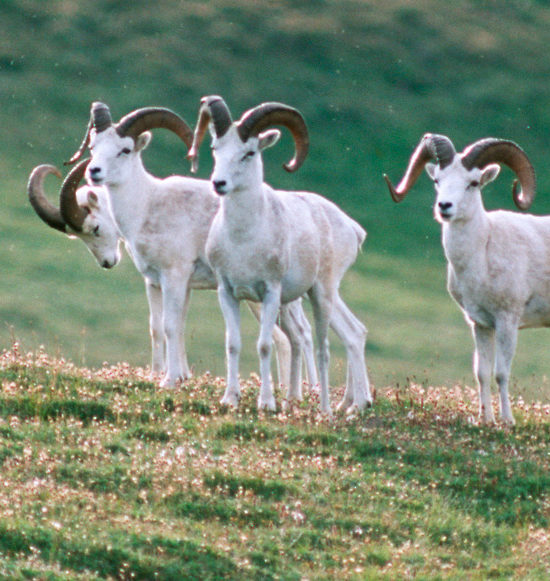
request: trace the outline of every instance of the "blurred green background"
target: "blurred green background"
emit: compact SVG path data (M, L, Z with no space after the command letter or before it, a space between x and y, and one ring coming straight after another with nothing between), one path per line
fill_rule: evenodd
M263 101L277 100L299 108L308 120L312 144L308 160L297 174L287 175L279 166L293 148L290 137L264 155L267 181L281 188L314 190L334 200L369 231L363 252L343 283L343 296L369 329L367 356L371 379L377 388L414 381L448 386L458 382L472 384L470 335L459 311L447 294L439 227L432 217L433 188L424 175L406 200L396 207L387 195L382 172L398 181L410 154L425 131L448 134L459 150L478 138L492 136L513 139L526 150L538 171L539 193L532 211L550 214L550 173L546 169L550 124L550 8L548 2L523 0L435 1L284 0L144 1L3 0L0 4L0 193L0 348L8 348L15 338L28 350L44 345L47 351L90 366L126 361L133 365L149 364L147 306L142 282L127 255L120 266L108 272L101 270L82 244L48 228L35 216L26 199L26 181L33 166L42 163L62 164L78 147L86 126L91 101L104 100L116 119L141 106L159 105L172 108L193 124L201 95L216 93L224 96L235 117ZM194 292L188 326L188 352L195 370L224 374L223 325L214 292ZM516 395L549 401L550 337L543 329L522 332L513 371ZM189 173L184 148L174 135L159 129L143 158L153 174ZM510 189L512 176L507 169L484 191L487 208L512 208ZM246 315L242 373L257 370L255 347L257 325ZM343 381L342 350L334 337L332 381ZM200 176L209 177L211 161L206 147L202 155ZM60 186L52 176L47 183L52 199Z

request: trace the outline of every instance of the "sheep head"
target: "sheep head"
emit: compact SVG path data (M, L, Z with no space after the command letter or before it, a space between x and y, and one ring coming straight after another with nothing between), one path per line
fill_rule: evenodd
M392 199L397 203L403 200L425 168L436 185L439 197L435 208L442 220L450 219L456 210L457 201L451 201L451 197L468 203L468 192L479 192L482 187L497 177L499 170L498 164L503 163L512 169L517 177L512 186L513 199L517 207L522 210L528 209L534 200L536 188L535 172L525 152L512 141L490 138L477 141L458 154L449 138L443 135L425 134L413 153L405 173L398 186L394 187L388 176L384 175ZM520 183L521 189L517 190ZM443 191L447 192L444 197Z
M288 172L294 172L301 166L307 156L309 145L309 138L306 124L302 116L296 109L280 103L264 103L244 113L238 122L233 122L228 107L220 96L210 96L202 98L192 146L189 151L188 156L192 164L192 172L198 169L198 152L207 128L210 127L213 140L213 147L216 166L212 177L217 193L226 193L226 187L216 187L216 183L225 182L227 187L229 179L217 179L217 174L221 173L226 174L228 165L232 168L231 172L250 172L250 165L256 154L276 143L280 136L280 131L268 129L277 125L286 127L292 134L295 145L295 154L291 161L283 166ZM260 156L256 156L257 171L262 172ZM222 157L226 163L222 172L219 167Z
M61 187L59 208L48 201L44 191L44 183L46 176L52 174L61 177L59 170L53 166L44 164L36 167L31 173L28 184L28 197L33 208L41 219L50 226L72 237L77 237L82 240L101 266L105 268L110 268L116 265L120 260L119 239L118 230L111 215L105 193L99 189L86 186L78 187L84 175L90 160L86 159L78 163L66 177Z
M127 155L133 151L138 152L146 146L150 138L148 131L157 128L165 128L170 130L180 137L187 147L191 145L193 134L191 130L184 120L175 113L168 109L159 107L148 107L135 110L122 118L118 123L114 124L108 106L100 102L94 102L91 107L90 120L83 140L77 151L66 164L72 164L79 160L87 148L93 143L109 141L115 151L114 155Z
M27 191L30 203L37 214L44 222L53 228L65 233L70 230L80 233L88 212L79 206L76 197L76 190L83 177L90 160L86 159L75 166L65 179L60 191L60 202L59 207L54 206L47 198L44 192L44 181L47 175L53 174L60 178L61 174L56 167L45 164L36 167L32 171L28 181Z

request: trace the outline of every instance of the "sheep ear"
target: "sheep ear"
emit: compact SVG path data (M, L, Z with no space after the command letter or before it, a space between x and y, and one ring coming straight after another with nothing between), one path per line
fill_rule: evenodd
M267 148L271 147L277 143L281 136L281 132L277 129L270 129L259 134L258 137L259 142L259 146L260 152Z
M437 164L429 162L430 163L426 163L425 169L430 178L430 179L434 180L435 178L435 173L437 166Z
M148 131L145 131L138 136L135 142L134 150L137 152L142 150L146 148L149 144L152 138L152 133Z
M90 190L89 189L87 196L87 200L90 207L94 209L98 209L99 207L99 199L97 195L94 191Z
M500 172L500 166L497 164L491 164L482 169L480 180L480 186L483 186L487 184L496 179Z

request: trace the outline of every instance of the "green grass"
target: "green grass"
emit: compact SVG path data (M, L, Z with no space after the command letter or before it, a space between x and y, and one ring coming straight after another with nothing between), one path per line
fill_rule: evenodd
M128 366L107 366L94 372L39 353L22 354L16 346L0 356L2 403L0 418L0 459L2 463L2 486L0 490L0 578L13 579L297 579L511 579L545 579L550 572L549 529L550 485L550 410L548 405L513 401L517 425L513 428L479 426L475 420L476 394L469 388L444 389L415 383L377 392L374 407L356 417L328 420L318 414L318 399L311 394L288 411L264 415L254 409L259 384L254 376L245 382L240 410L231 412L218 405L225 384L206 374L178 390L160 390ZM333 403L344 394L342 387L332 390Z
M172 108L193 124L201 95L216 93L225 97L235 116L263 101L279 100L299 108L305 114L311 135L311 152L298 173L289 176L280 169L292 146L288 136L265 156L267 181L282 188L315 190L336 201L370 232L363 253L344 281L343 296L369 329L367 356L372 382L379 388L415 381L451 386L471 383L471 337L459 311L447 295L438 227L431 217L432 187L424 176L406 201L396 207L390 200L381 176L385 172L397 181L413 148L426 130L448 134L459 148L488 135L513 139L525 148L537 169L539 191L533 212L550 212L550 177L546 171L549 113L548 63L542 58L550 41L550 10L544 2L460 0L444 7L435 0L409 1L339 0L260 2L226 0L144 3L6 0L0 4L0 98L2 201L0 216L0 347L8 348L16 339L30 351L44 345L48 351L91 367L123 362L142 367L150 360L145 293L142 280L127 257L111 273L100 270L82 244L45 227L34 214L26 199L25 186L30 170L39 163L62 164L78 147L87 123L90 103L99 98L110 104L115 119L140 106L160 105ZM188 330L189 358L197 373L223 374L223 325L214 292L193 295ZM546 331L522 332L513 369L515 395L549 401ZM189 173L184 150L173 135L158 130L144 157L146 165L154 174ZM257 327L250 317L245 317L242 376L258 370L255 346ZM485 191L486 206L512 208L509 170ZM341 383L345 368L338 342L333 338L332 383ZM212 169L207 146L202 152L200 177L207 177ZM46 183L52 198L58 192L55 178Z

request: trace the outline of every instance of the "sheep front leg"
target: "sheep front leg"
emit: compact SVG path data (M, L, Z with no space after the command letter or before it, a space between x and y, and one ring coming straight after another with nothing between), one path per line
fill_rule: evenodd
M267 289L263 298L261 312L260 332L257 347L260 363L260 370L261 382L260 395L258 401L258 408L272 411L276 411L276 404L272 388L270 372L271 360L271 351L273 331L279 313L280 305L280 284ZM292 378L292 364L291 366L291 380Z
M515 352L517 343L518 323L514 320L509 319L502 321L497 321L496 330L496 343L495 376L499 390L500 400L500 415L503 422L509 425L514 425L515 423L509 399L508 386L512 362Z
M275 347L276 365L278 381L279 385L290 386L290 360L291 356L290 349L290 343L285 333L276 325L273 331L273 342ZM259 323L261 319L261 304L250 301L247 301L250 311Z
M240 322L240 307L239 303L233 296L230 290L225 284L221 283L218 288L218 298L225 324L226 334L226 360L227 372L226 387L224 395L220 403L224 405L228 405L232 407L237 407L240 399L240 389L238 373L241 345Z
M188 283L190 275L190 271L181 270L165 276L162 283L163 313L163 325L166 344L166 349L167 371L165 377L161 383L162 387L170 387L175 386L177 382L187 379L189 375L185 374L181 363L180 344L182 316L185 310L185 306L187 298Z
M160 287L156 285L150 280L146 278L145 282L146 292L149 308L149 325L151 341L152 357L151 377L154 378L165 371L165 348L164 333L162 323L162 293Z
M191 293L191 289L187 286L184 299L181 316L180 335L179 340L180 356L180 360L182 368L182 371L184 378L190 378L192 375L188 362L185 341L185 327Z
M475 377L478 384L479 394L479 416L482 421L488 423L494 423L495 420L491 402L491 395L490 388L494 358L494 341L495 333L494 329L481 326L476 323L472 323L472 328L475 346L473 364Z

